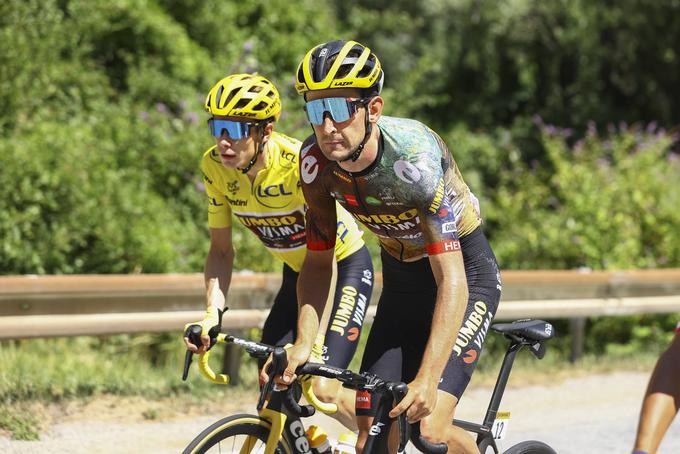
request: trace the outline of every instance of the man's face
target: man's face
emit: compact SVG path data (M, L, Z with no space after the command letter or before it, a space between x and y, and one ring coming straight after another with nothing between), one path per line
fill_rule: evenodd
M221 161L224 167L229 168L245 168L248 164L254 155L256 146L254 137L257 132L253 125L250 129L250 134L246 137L238 140L234 140L230 138L226 131L223 131L221 136L216 139L217 150ZM243 119L237 117L221 116L213 116L214 119L236 121L242 122Z
M363 140L366 132L365 125L366 108L359 105L357 110L348 120L341 122L335 122L329 113L324 114L323 123L319 125L312 124L318 144L325 157L333 161L341 161L346 159L353 153ZM350 88L326 89L307 93L306 100L311 101L318 99L339 97L353 99L361 99L361 90Z

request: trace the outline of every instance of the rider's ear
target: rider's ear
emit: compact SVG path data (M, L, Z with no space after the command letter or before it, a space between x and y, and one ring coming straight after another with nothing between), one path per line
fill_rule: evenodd
M380 96L376 96L371 99L368 105L368 118L370 122L377 122L381 115L382 110L384 101Z

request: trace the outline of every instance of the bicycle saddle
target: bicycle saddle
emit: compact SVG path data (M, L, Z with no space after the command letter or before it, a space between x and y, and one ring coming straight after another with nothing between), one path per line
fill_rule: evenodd
M553 338L555 334L554 327L549 323L542 320L518 320L510 323L495 324L491 326L492 329L505 335L513 336L525 341L530 344L537 341L544 341Z

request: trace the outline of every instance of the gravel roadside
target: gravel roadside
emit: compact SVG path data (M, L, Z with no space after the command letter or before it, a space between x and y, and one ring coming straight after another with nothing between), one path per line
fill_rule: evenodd
M503 449L525 439L539 439L551 445L559 454L590 454L629 453L633 442L641 398L647 383L648 373L617 372L569 379L548 385L514 386L507 390L500 409L512 412L507 438L500 443ZM62 422L56 422L35 442L13 441L0 436L0 452L14 454L63 453L76 454L83 453L112 454L144 452L150 454L177 454L199 431L224 415L218 414L191 418L150 421L131 421L123 416L112 416L106 413L116 413L111 404L100 411L101 417L92 416L90 411L86 420L73 415ZM480 421L492 391L487 387L476 387L473 383L462 399L457 418ZM675 420L658 454L680 454L680 422ZM332 420L322 415L313 417L334 437L342 428ZM229 405L230 413L254 411L252 406L241 401Z

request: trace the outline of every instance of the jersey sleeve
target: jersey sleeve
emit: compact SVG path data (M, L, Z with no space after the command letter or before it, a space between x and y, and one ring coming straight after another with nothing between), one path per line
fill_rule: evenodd
M337 217L335 200L326 189L323 180L324 169L327 162L318 150L314 139L307 139L303 145L300 155L300 180L307 207L305 215L305 224L307 249L311 250L322 251L334 248L336 241L336 235Z
M415 183L415 190L411 192L412 196L411 201L417 210L421 223L426 250L429 255L460 251L460 246L455 211L451 201L453 190L447 183L446 174L448 149L444 143L435 133L428 129L428 135L430 139L423 147L422 151L413 165L415 169L411 175L418 175L419 179Z
M205 188L205 192L208 199L208 224L210 228L222 228L231 227L231 208L225 194L218 190L216 183L216 177L210 175L210 163L206 162L207 156L210 152L208 150L201 163L201 169L203 176L203 183Z

